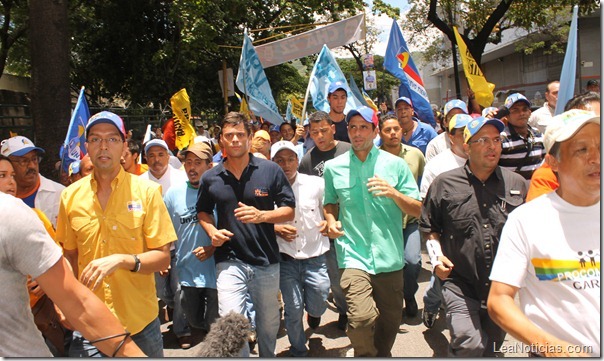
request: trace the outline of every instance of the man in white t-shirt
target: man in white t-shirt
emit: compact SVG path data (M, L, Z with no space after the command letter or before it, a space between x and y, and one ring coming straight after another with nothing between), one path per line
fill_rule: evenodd
M179 185L185 183L188 179L185 172L170 165L170 159L171 153L166 142L160 139L153 139L145 144L144 149L149 169L148 171L140 175L140 177L160 184L163 197L172 185ZM155 273L156 286L157 296L165 302L168 307L174 310L173 317L173 330L178 339L179 344L183 349L187 349L191 347L191 340L190 342L191 331L182 308L180 297L180 287L176 271L169 270ZM173 241L170 246L171 266L172 270L176 270L176 249Z
M600 118L590 111L570 110L552 118L546 130L544 142L547 152L551 155L547 160L553 171L557 173L560 186L556 191L541 196L512 212L503 228L500 245L490 277L492 284L488 300L488 310L492 319L515 338L525 343L527 353L543 356L600 356L600 151ZM513 301L517 292L520 297L520 309Z
M551 82L547 84L545 94L546 101L542 107L532 112L527 123L531 126L538 129L543 135L547 126L551 120L554 115L555 109L557 104L558 94L560 86L560 82L557 80Z

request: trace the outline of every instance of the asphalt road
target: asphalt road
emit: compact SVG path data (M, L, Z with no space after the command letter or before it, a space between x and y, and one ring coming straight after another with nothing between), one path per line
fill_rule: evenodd
M422 255L423 261L422 270L419 277L419 289L416 295L416 299L420 310L418 316L410 319L403 317L395 343L392 350L392 357L447 357L447 352L449 336L442 309L433 328L429 329L424 326L421 319L421 312L423 308L423 302L422 298L425 290L429 283L430 275L430 266L425 251ZM316 330L309 329L304 319L308 341L309 357L353 357L353 351L349 340L344 331L337 329L337 313L333 304L328 302L328 308L322 318L320 326ZM171 330L171 322L163 322L162 327L164 342L164 352L166 357L195 357L202 346L200 343L205 335L200 332L194 331L193 337L193 347L187 350L180 349L175 336ZM289 357L289 343L282 319L281 326L278 334L276 350L277 357ZM508 335L503 346L514 346L520 343ZM524 353L506 353L504 357L526 357ZM258 358L258 350L257 345L250 356Z

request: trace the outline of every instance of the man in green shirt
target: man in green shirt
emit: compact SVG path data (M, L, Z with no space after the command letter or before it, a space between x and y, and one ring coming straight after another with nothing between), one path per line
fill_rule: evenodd
M348 326L346 332L355 351L353 356L384 357L391 356L391 349L397 334L402 316L403 298L403 268L405 264L403 246L403 217L405 213L418 217L421 206L417 184L406 162L401 158L377 149L372 142L378 131L378 119L373 109L363 106L348 113L346 118L352 149L346 153L327 162L324 169L325 189L324 202L325 214L328 225L327 235L335 240L338 263L342 275L340 283L345 294L348 307Z

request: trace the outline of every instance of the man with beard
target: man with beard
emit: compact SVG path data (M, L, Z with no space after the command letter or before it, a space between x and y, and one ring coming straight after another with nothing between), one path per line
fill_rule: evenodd
M203 174L213 166L211 148L207 143L202 142L192 144L182 153L185 157L184 166L188 181L173 185L164 196L164 200L179 239L175 243L175 268L170 271L175 272L181 289L180 298L184 312L187 320L193 327L209 331L211 325L218 317L218 300L216 286L216 278L215 265L213 256L215 249L208 236L199 223L196 210L196 205L200 179Z
M403 236L405 263L403 275L404 277L404 288L405 314L408 318L412 318L416 316L418 312L418 306L415 298L415 294L419 288L418 279L421 268L421 243L417 217L419 216L419 209L417 214L405 214L403 222ZM411 171L417 184L421 178L424 170L425 160L424 156L418 148L406 145L401 143L402 133L402 125L395 115L386 115L379 120L379 133L382 140L382 144L381 149L399 157L405 160ZM420 206L420 202L416 201Z
M528 124L528 120L531 114L530 103L521 93L514 93L506 98L505 105L509 110L508 123L502 133L503 136L502 149L499 165L517 173L529 181L534 171L542 164L545 153L542 134Z
M468 357L494 356L506 334L488 316L486 306L490 283L488 279L498 245L501 231L509 213L523 202L527 191L527 184L521 176L498 165L501 148L503 124L500 120L480 117L468 123L464 132L464 150L469 157L465 166L442 173L433 181L424 199L419 229L424 235L434 274L442 280L442 292L447 314L447 326L450 333L449 356Z
M421 150L423 154L425 154L428 143L437 136L436 131L429 125L421 121L413 116L414 112L412 102L408 97L400 97L395 103L395 108L397 117L402 125L402 143L413 146Z
M325 162L347 152L350 148L350 144L343 141L339 141L334 138L336 130L334 125L328 113L321 111L317 111L309 116L310 136L313 140L315 144L314 148L305 154L301 161L298 169L300 173L322 177L324 172ZM330 251L326 254L328 271L330 280L333 302L337 309L339 315L337 325L339 329L345 330L348 321L346 300L340 285L340 275L337 262L334 240L330 238Z
M11 138L3 140L1 144L1 154L6 156L10 159L15 171L15 179L17 183L17 192L16 197L21 199L31 208L36 208L43 212L55 228L56 227L61 193L65 186L50 180L39 174L39 164L45 151L41 148L35 146L33 142L27 138L22 136L16 136Z
M157 295L166 305L169 308L174 310L173 315L173 328L172 330L177 337L179 344L183 349L187 349L191 347L191 342L190 338L191 332L181 303L180 290L177 274L175 271L176 257L176 252L174 242L170 246L170 269L155 273ZM183 184L187 179L186 174L182 171L173 167L169 164L171 153L166 142L160 139L153 139L145 144L145 153L149 169L139 177L161 184L162 195L164 197L173 184Z
M348 113L347 120L352 147L350 151L326 163L324 176L325 182L324 208L328 227L328 236L335 239L338 262L341 272L341 284L348 306L348 326L346 331L353 347L355 357L389 357L402 319L403 301L403 279L404 253L402 241L403 237L403 213L418 214L421 206L417 185L409 168L403 159L378 149L373 142L378 133L378 118L370 107L362 106Z

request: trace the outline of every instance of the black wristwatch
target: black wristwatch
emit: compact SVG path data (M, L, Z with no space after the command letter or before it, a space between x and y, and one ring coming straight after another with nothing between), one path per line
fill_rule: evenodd
M141 267L141 263L140 260L136 254L131 255L134 257L135 264L133 270L132 268L131 272L137 272L139 271Z

